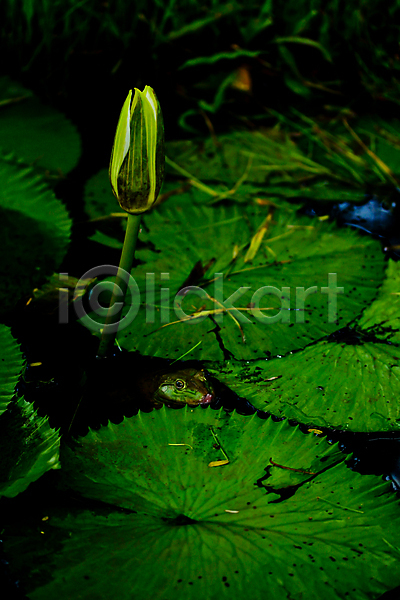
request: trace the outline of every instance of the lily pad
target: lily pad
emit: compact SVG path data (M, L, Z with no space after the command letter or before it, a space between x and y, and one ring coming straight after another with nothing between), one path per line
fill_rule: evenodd
M268 411L277 416L286 417L311 425L354 431L391 431L400 429L400 406L398 400L400 389L400 348L380 342L367 342L362 333L350 332L347 341L344 335L336 341L323 341L287 356L270 360L254 361L250 364L234 365L215 372L216 376L259 409Z
M288 424L208 410L163 410L125 420L119 425L109 425L64 448L62 458L68 484L89 498L99 498L108 503L74 509L44 507L46 519L35 518L6 524L5 546L14 574L20 578L30 598L38 600L56 595L61 599L73 596L78 588L81 599L110 597L146 599L243 598L244 593L255 599L310 596L338 600L353 588L360 600L375 597L400 581L396 527L400 514L397 499L389 494L390 486L373 476L361 476L346 467L335 446L329 446L325 440L305 435ZM287 470L270 464L271 455L285 467L314 469L316 474L300 474L292 496L281 502L279 494L266 490L265 483L274 481L274 472ZM209 467L209 460L221 458L214 435L231 461L223 467ZM274 483L282 485L280 474ZM39 521L42 535L37 534ZM265 482L271 468L273 473Z
M132 312L119 331L119 341L127 350L138 350L143 354L177 358L196 344L202 342L190 356L201 359L222 360L231 357L252 359L265 355L278 355L301 348L347 324L361 313L371 302L384 275L384 259L377 242L347 229L340 229L329 223L312 220L297 213L292 205L283 204L264 207L249 206L244 210L236 205L220 206L212 208L195 204L195 193L192 203L179 198L170 200L145 218L141 239L145 246L136 253L141 264L132 273L140 289L140 310ZM198 290L179 291L186 286L195 286ZM335 281L341 290L334 292ZM139 301L136 295L133 305Z
M344 460L344 456L335 445L330 445L323 440L301 434L297 427L292 427L285 421L276 424L271 420L266 421L256 417L249 419L235 413L228 415L223 410L217 411L200 409L194 411L186 406L182 410L172 411L165 408L125 420L119 425L110 424L97 431L90 431L86 437L75 441L71 446L63 445L62 452L63 475L68 486L88 497L97 499L139 512L162 514L168 518L176 517L184 511L187 517L195 519L218 509L234 482L240 481L241 485L234 495L236 504L242 508L246 506L244 499L251 489L256 473L261 478L268 474L268 486L280 489L301 483L324 471L329 467ZM296 467L296 472L273 466L269 459L270 455L278 463ZM224 467L209 467L212 463L227 458L230 464ZM293 462L293 444L296 444L300 462ZM160 491L166 487L171 488L168 497ZM182 463L187 466L187 472L182 474ZM184 488L186 499L181 497Z
M373 332L380 337L395 343L400 343L400 263L389 260L386 277L376 299L365 311L357 324L365 330Z
M0 324L0 409L0 415L3 414L14 395L16 386L24 366L24 359L18 343L13 337L9 328L4 325Z
M1 147L4 153L12 152L29 164L33 164L43 169L65 175L76 166L80 155L80 138L76 129L62 113L49 106L45 105L28 90L4 76L0 81L0 101L2 105L0 109L0 131Z
M14 306L21 296L28 293L56 270L64 256L70 238L71 221L64 206L54 195L40 176L31 168L9 163L7 160L0 160L0 180L2 193L0 199L1 226L0 275L1 280L0 293L2 314Z
M14 404L9 406L6 412L0 418L0 453L1 457L0 476L0 496L13 497L26 489L31 482L35 481L50 469L59 468L59 449L60 439L58 433L49 426L47 418L39 417L31 404L21 398Z

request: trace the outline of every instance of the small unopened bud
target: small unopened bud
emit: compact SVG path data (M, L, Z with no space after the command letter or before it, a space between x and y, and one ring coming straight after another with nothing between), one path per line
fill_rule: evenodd
M132 90L130 90L120 114L110 160L109 175L113 192L122 208L129 213L138 214L147 210L153 205L157 198L163 182L165 158L164 147L164 132L162 115L160 105L152 88L146 85L143 92L135 88L132 100Z

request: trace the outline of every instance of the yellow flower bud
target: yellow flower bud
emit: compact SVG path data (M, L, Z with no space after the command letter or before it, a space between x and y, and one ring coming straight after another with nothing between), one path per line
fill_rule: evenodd
M110 161L109 174L112 190L122 208L132 214L138 214L147 210L153 205L157 198L161 188L164 176L165 155L164 150L164 132L162 115L160 105L152 88L146 85L143 92L135 88L133 99L131 89L121 111L117 127Z

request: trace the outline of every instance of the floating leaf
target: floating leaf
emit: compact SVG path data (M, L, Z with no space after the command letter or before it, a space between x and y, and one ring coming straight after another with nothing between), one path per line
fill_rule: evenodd
M246 506L242 497L250 492L256 472L261 478L265 475L263 468L267 469L269 487L280 488L298 484L310 479L309 471L315 475L344 459L338 448L316 438L310 445L310 439L284 421L278 424L255 417L251 419L235 414L229 415L222 411L193 410L188 407L178 411L171 411L164 408L149 415L140 412L138 418L125 419L121 425L110 424L99 431L90 431L86 437L73 443L71 447L65 446L62 452L63 471L69 486L86 496L138 511L162 513L169 517L181 514L183 503L187 505L186 516L195 519L216 510L233 481L241 481L242 492L235 491L238 508ZM230 460L228 469L220 469L218 475L208 465L223 458ZM270 455L279 463L290 465L305 472L291 471L272 466L269 460ZM297 444L299 461L293 461L293 444ZM172 488L167 498L160 490L166 487ZM182 488L186 490L186 501L180 497ZM187 465L188 472L182 474L182 465ZM219 490L212 489L215 485L221 486ZM203 488L200 499L197 493ZM223 447L223 454L218 446Z
M378 335L393 342L400 343L400 263L389 260L386 277L376 299L365 311L357 324L365 330L372 330Z
M259 409L268 411L275 415L295 419L299 422L338 429L356 431L388 431L400 429L400 406L398 400L400 389L400 349L383 343L374 343L363 340L362 333L350 332L347 341L344 335L336 341L324 341L287 356L270 360L256 361L242 366L236 365L223 371L216 369L216 376Z
M49 426L48 419L39 417L31 404L20 398L16 404L10 405L5 413L1 416L0 423L0 496L13 497L26 489L31 482L35 481L50 469L59 468L58 460L60 439L58 433Z
M7 406L13 397L15 392L15 387L17 384L24 365L24 359L18 343L13 337L9 328L4 325L0 324L0 411L0 415L6 410Z
M43 509L44 519L37 515L31 520L20 515L17 522L7 523L4 542L13 572L22 582L30 598L38 600L56 595L60 599L72 597L78 588L81 599L109 597L147 599L242 598L244 594L256 599L307 596L339 600L350 589L357 588L357 598L367 600L400 582L396 527L400 516L397 498L389 496L390 486L373 476L360 476L346 467L336 446L329 446L325 440L305 435L287 424L207 410L186 409L178 411L161 410L124 420L120 425L109 425L64 448L62 459L68 484L89 498L100 498L109 504L96 504L88 511L82 504L71 512L64 507ZM279 502L278 493L266 493L266 485L289 483L292 476L297 478L294 496ZM210 429L216 432L230 459L230 464L217 468L209 468L210 458L219 458ZM285 470L270 464L270 455L282 464L317 471L314 475Z
M5 153L12 152L29 164L34 164L44 169L59 173L66 174L76 166L80 155L80 139L76 129L63 114L49 106L42 104L39 99L31 93L9 79L2 77L0 81L0 103L4 102L0 110L0 130L1 148Z
M12 307L21 296L30 292L49 275L55 271L64 256L69 240L71 223L64 205L59 201L37 173L33 169L11 164L4 160L0 160L0 181L2 193L0 199L1 226L0 273L2 283L0 288L1 310L3 314Z
M59 436L55 430L50 428L47 418L39 417L33 407L21 398L15 403L11 402L15 392L15 388L21 374L24 362L18 343L14 340L8 327L0 324L0 347L1 351L0 372L1 383L0 390L0 496L13 497L26 489L31 482L35 481L49 469L58 467Z
M297 214L292 206L240 208L236 206L206 207L195 204L196 195L192 194L192 201L170 200L144 219L145 224L141 239L148 247L137 252L137 257L142 263L132 272L141 292L139 313L127 320L128 326L119 330L119 341L126 349L139 351L143 354L177 358L202 339L191 357L212 360L221 360L231 355L243 359L282 354L302 347L346 325L369 305L383 276L384 259L377 242L347 229L338 229L333 224L310 219ZM335 283L344 289L328 299L327 289ZM272 214L261 239L254 237L266 221L268 214ZM196 286L196 290L177 293L187 286ZM132 310L139 302L137 295L132 303ZM337 316L334 305L337 300Z

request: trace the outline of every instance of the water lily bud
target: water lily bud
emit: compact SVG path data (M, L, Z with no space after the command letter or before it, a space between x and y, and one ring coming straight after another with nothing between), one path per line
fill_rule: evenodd
M110 161L109 176L113 192L122 208L132 214L138 214L147 210L153 205L157 198L163 182L165 157L164 150L164 132L162 115L160 105L152 88L146 85L143 92L135 88L133 99L131 89L126 99L120 114Z

